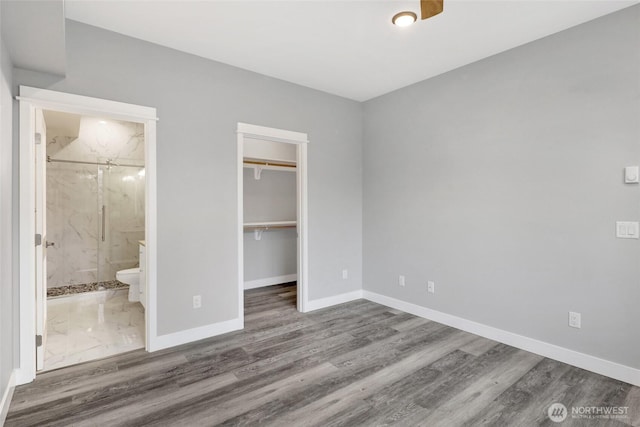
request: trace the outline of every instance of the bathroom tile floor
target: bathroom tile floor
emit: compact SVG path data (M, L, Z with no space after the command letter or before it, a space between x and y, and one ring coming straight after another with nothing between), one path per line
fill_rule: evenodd
M51 370L83 362L102 358L137 349L144 348L145 328L144 309L139 302L128 302L128 289L119 289L77 294L47 300L47 323L44 370Z

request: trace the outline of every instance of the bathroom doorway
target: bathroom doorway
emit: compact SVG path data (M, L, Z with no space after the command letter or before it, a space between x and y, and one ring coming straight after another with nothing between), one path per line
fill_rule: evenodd
M46 283L46 302L42 345L39 349L38 370L50 370L145 347L144 287L140 285L140 267L144 265L145 235L145 177L144 124L44 109L42 113L46 143L45 178L41 200L46 200L45 221Z
M84 335L93 345L86 346L81 357L67 358L73 363L110 356L100 350L99 340L113 338L109 326L135 326L140 341L134 342L127 333L118 335L120 350L144 347L149 351L157 350L156 284L157 242L156 161L156 112L154 108L29 87L20 86L20 170L19 174L20 224L20 291L19 295L20 331L20 367L16 372L16 384L32 382L38 370L64 366L44 363L45 348L51 348L53 333L73 328L97 333L98 337ZM75 311L53 308L69 297L75 304ZM61 319L52 327L56 310L69 313L67 323ZM91 303L93 308L87 316L93 324L88 324L81 311ZM127 304L135 307L139 314L132 314L123 309ZM82 348L75 339L68 339L66 346ZM112 143L123 136L124 145L118 150ZM137 292L132 277L139 278ZM48 305L48 293L55 302ZM135 301L136 296L147 305Z
M307 134L242 123L238 123L238 257L239 281L238 286L239 316L243 321L248 309L250 313L257 300L259 306L269 307L266 303L254 297L275 292L279 305L290 302L299 312L305 312L308 300L307 287L308 278L307 223ZM249 307L245 307L245 299L248 295L251 302Z

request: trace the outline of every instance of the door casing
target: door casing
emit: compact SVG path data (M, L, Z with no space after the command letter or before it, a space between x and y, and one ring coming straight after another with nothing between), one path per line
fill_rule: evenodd
M297 187L297 230L298 234L297 247L298 266L297 293L297 310L305 313L308 309L308 230L307 157L308 137L306 133L297 132L255 125L243 123L237 123L237 158L238 230L238 315L244 326L244 261L243 190L244 185L243 178L244 137L249 137L253 139L293 144L297 147L296 171Z
M41 344L36 346L36 370L44 369L44 356L46 343L47 297L47 254L46 197L46 125L42 109L37 108L35 112L35 144L34 148L35 170L35 231L40 237L40 244L35 246L36 272L35 280L36 296L36 335L41 337Z
M20 86L20 94L17 98L20 103L19 171L19 276L19 366L16 370L16 384L19 385L34 381L36 373L36 251L34 250L36 193L35 188L35 137L36 109L45 109L83 115L101 116L107 118L144 124L145 142L145 234L147 258L147 307L145 311L146 343L146 351L153 351L159 348L157 340L157 208L156 166L156 108L149 107L24 86Z

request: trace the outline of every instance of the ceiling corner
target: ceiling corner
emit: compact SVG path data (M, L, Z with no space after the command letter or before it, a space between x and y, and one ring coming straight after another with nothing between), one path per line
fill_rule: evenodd
M62 76L66 75L65 11L63 0L38 0L34 1L0 0L2 35L15 67Z

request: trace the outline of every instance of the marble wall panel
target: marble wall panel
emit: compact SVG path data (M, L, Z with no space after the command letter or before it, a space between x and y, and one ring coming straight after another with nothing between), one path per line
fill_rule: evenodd
M116 272L120 269L133 267L138 264L138 240L144 239L144 176L142 167L104 166L50 162L47 166L47 239L56 244L47 251L47 265L48 287L114 280ZM47 155L53 159L98 162L104 162L108 159L116 163L144 165L144 130L141 124L103 120L91 117L83 117L80 122L79 136L56 135L48 129L47 142ZM105 204L105 239L102 241L102 208ZM51 130L56 131L53 123Z

